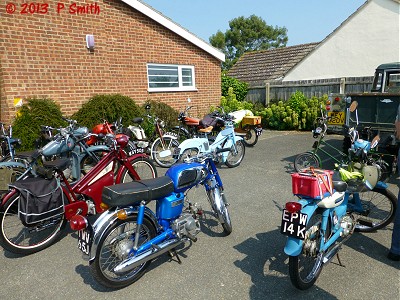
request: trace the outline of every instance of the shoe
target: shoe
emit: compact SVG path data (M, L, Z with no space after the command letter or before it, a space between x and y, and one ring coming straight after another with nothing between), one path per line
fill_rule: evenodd
M389 259L393 261L400 261L400 256L399 254L395 254L391 252L389 252L387 256L388 258Z

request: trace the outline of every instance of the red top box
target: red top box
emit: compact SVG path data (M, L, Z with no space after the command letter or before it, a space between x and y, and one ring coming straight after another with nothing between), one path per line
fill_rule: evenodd
M308 197L318 199L322 199L326 193L331 194L332 192L332 177L333 171L325 170L312 170L298 173L291 174L292 178L292 190L293 194L303 197Z

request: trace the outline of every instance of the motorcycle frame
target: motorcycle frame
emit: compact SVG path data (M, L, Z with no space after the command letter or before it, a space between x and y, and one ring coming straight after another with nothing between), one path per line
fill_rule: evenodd
M96 256L98 246L108 228L118 220L116 212L122 209L124 209L127 215L130 216L136 214L137 216L137 222L136 231L134 234L137 238L137 235L143 223L144 218L150 219L157 231L157 235L152 239L143 244L139 247L134 247L131 251L130 255L138 255L151 249L153 246L170 239L176 238L176 233L171 227L172 221L180 216L181 212L174 218L165 218L162 211L158 209L162 204L163 201L181 201L182 210L184 204L185 194L181 192L172 192L172 193L162 198L152 200L148 202L142 201L138 204L127 207L118 207L112 208L100 215L93 225L88 225L93 232L93 237L91 243L90 252L87 258L89 261L93 261ZM202 164L207 166L209 172L199 184L203 185L207 191L214 189L218 186L223 190L223 185L214 161L208 157ZM156 213L155 213L145 205L152 201L156 201ZM166 211L167 216L171 211ZM220 210L222 208L218 207L216 208Z
M73 184L69 183L62 171L57 171L55 175L62 181L62 188L66 198L65 211L65 217L68 221L73 216L77 214L86 215L88 214L88 203L78 195L85 196L93 201L96 210L96 214L104 212L104 208L101 207L101 198L103 187L106 186L121 182L123 172L127 169L131 177L135 180L140 180L140 177L131 165L131 161L137 158L148 156L144 154L138 154L128 157L124 151L120 148L111 151L104 156L88 173ZM7 201L15 193L14 189L3 197L1 204L3 206ZM118 166L118 162L121 166L115 175L114 171Z
M237 152L236 145L237 141L243 140L243 138L235 135L234 128L232 124L228 124L224 129L220 131L216 137L214 142L211 144L209 144L209 140L206 138L196 138L188 139L182 142L179 147L180 151L179 155L182 155L185 150L193 148L197 149L199 153L209 153L213 152L218 149L234 147L234 151ZM220 154L222 158L222 162L225 162L228 156L229 152L223 152Z
M331 219L331 232L334 234L326 241L322 237L319 247L319 251L323 253L329 249L332 245L339 238L343 228L339 226L339 228L335 229L335 225L333 221L334 212L338 219L338 220L348 212L363 212L363 209L360 197L358 192L345 192L344 199L340 205L332 208L323 208L321 228L322 233L327 232L328 220ZM301 253L303 246L303 240L292 237L288 237L284 250L285 253L290 256L297 256ZM320 208L317 204L318 200L310 198L303 198L299 200L303 207L300 212L307 215L307 220L310 221L310 218L315 211ZM387 184L379 181L375 187L379 189L387 189ZM354 202L349 202L350 196L353 197ZM325 234L321 235L325 237Z

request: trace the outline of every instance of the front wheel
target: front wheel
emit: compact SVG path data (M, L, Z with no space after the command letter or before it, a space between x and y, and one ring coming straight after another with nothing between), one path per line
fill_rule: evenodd
M353 194L353 198L349 200L348 208L355 208L350 211L359 216L359 223L355 226L355 231L362 232L370 232L375 231L384 227L391 223L395 216L397 204L397 198L390 190L375 188L372 190ZM354 203L359 201L361 205L362 209L356 209L357 205Z
M225 234L228 235L232 232L232 225L228 209L228 202L227 202L225 194L221 191L221 188L217 186L213 189L207 191L207 195L211 204L213 210L219 220L220 221L223 228Z
M157 176L157 171L155 166L153 162L149 159L145 157L141 157L135 159L130 162L132 167L136 172L140 178L140 180L147 179L156 178ZM129 171L126 167L122 174L121 181L120 183L132 182L134 179L132 175L131 177Z
M90 271L93 276L99 283L108 288L117 289L125 287L131 284L140 278L145 272L150 263L150 260L123 274L118 274L114 272L115 267L128 257L134 245L135 235L137 224L137 216L133 215L124 220L118 220L107 229L98 245L95 259L90 264ZM156 229L153 224L146 218L144 218L140 233L138 247L155 237L156 233Z
M301 171L310 167L319 168L320 166L320 161L318 157L313 153L309 152L305 152L300 154L296 156L294 163L294 167L297 172L301 172Z
M247 125L243 128L246 132L246 136L245 134L243 141L244 142L246 146L250 146L250 147L255 145L256 144L258 140L258 136L254 127L249 127L251 126Z
M57 240L61 233L61 229L65 226L66 221L63 215L30 225L23 224L18 215L18 204L20 197L20 193L18 192L10 191L15 193L5 204L0 214L0 243L3 248L13 253L28 255L42 250L50 246Z
M232 146L230 152L229 152L226 160L225 163L229 168L231 168L239 166L244 157L245 153L245 144L243 140L240 140L236 141L235 146Z
M152 146L151 153L153 159L160 167L164 167L167 168L173 165L176 161L177 160L173 158L174 150L174 149L179 147L179 143L178 140L170 137L163 137L163 143L160 137L154 142Z
M323 264L322 261L322 253L319 253L320 242L322 237L321 230L321 224L322 216L316 212L309 219L305 234L306 238L303 242L303 246L302 253L297 256L289 256L289 275L292 283L297 289L305 290L311 287L316 281L322 269Z

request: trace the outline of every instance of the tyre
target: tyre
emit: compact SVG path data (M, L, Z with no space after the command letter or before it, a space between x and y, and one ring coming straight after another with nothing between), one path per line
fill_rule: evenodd
M113 271L115 267L128 257L129 253L129 250L133 248L136 226L137 215L133 215L124 220L118 220L107 229L98 245L95 258L90 264L90 272L97 282L106 287L114 289L117 289L125 287L131 284L140 278L145 272L150 263L150 261L145 262L134 269L123 274L117 274ZM156 235L156 229L153 224L145 217L141 228L139 246L155 237Z
M386 189L381 189L375 188L371 191L367 191L358 193L361 203L363 210L362 212L352 211L353 214L358 214L360 223L356 225L355 231L360 232L370 232L375 231L384 227L391 223L395 216L397 205L397 197L390 191ZM354 203L354 199L357 194L353 194L353 199L349 199L349 208Z
M245 143L242 141L244 140L238 140L235 145L236 147L234 147L232 145L231 151L229 152L226 160L225 163L229 168L231 168L239 166L244 157L245 153ZM236 152L235 149L235 148L236 148Z
M321 232L321 224L322 216L316 212L310 218L306 228L306 238L303 242L303 246L302 253L297 256L289 256L289 275L292 283L297 289L304 290L310 288L316 281L322 269L323 264L322 259L322 254L318 251L322 237Z
M140 157L131 161L131 164L134 169L141 179L147 179L156 178L157 176L157 172L156 168L154 164L150 159L144 157ZM130 176L129 171L129 170L125 168L121 178L121 182L120 183L132 182L134 179Z
M246 132L246 136L245 134L243 141L244 142L246 146L253 146L257 143L258 139L255 128L248 125L247 125L243 128Z
M208 190L206 193L209 201L213 210L221 224L223 228L225 234L228 235L232 232L232 226L230 217L228 209L228 203L224 194L218 186L213 189Z
M22 223L18 215L18 204L20 196L20 192L16 192L5 204L2 209L0 216L0 243L3 248L13 253L26 255L41 251L56 242L61 233L61 229L65 227L66 221L63 215L27 226Z
M315 154L309 152L305 152L296 156L294 163L294 167L297 172L299 172L310 167L320 168L320 162L318 158Z
M174 149L180 146L178 140L169 137L165 137L163 138L164 142L164 146L163 146L160 138L159 138L154 142L151 150L151 154L153 159L160 167L164 167L167 168L173 165L176 161L177 160L173 158ZM165 152L169 152L170 153L165 153Z
M189 148L185 150L184 150L180 156L179 158L179 162L184 162L185 160L185 159L193 157L198 155L199 151L197 148Z
M80 163L81 175L86 175L102 158L102 157L108 153L109 153L109 150L100 150L91 152L97 159L96 159L88 154L85 155L82 159Z

